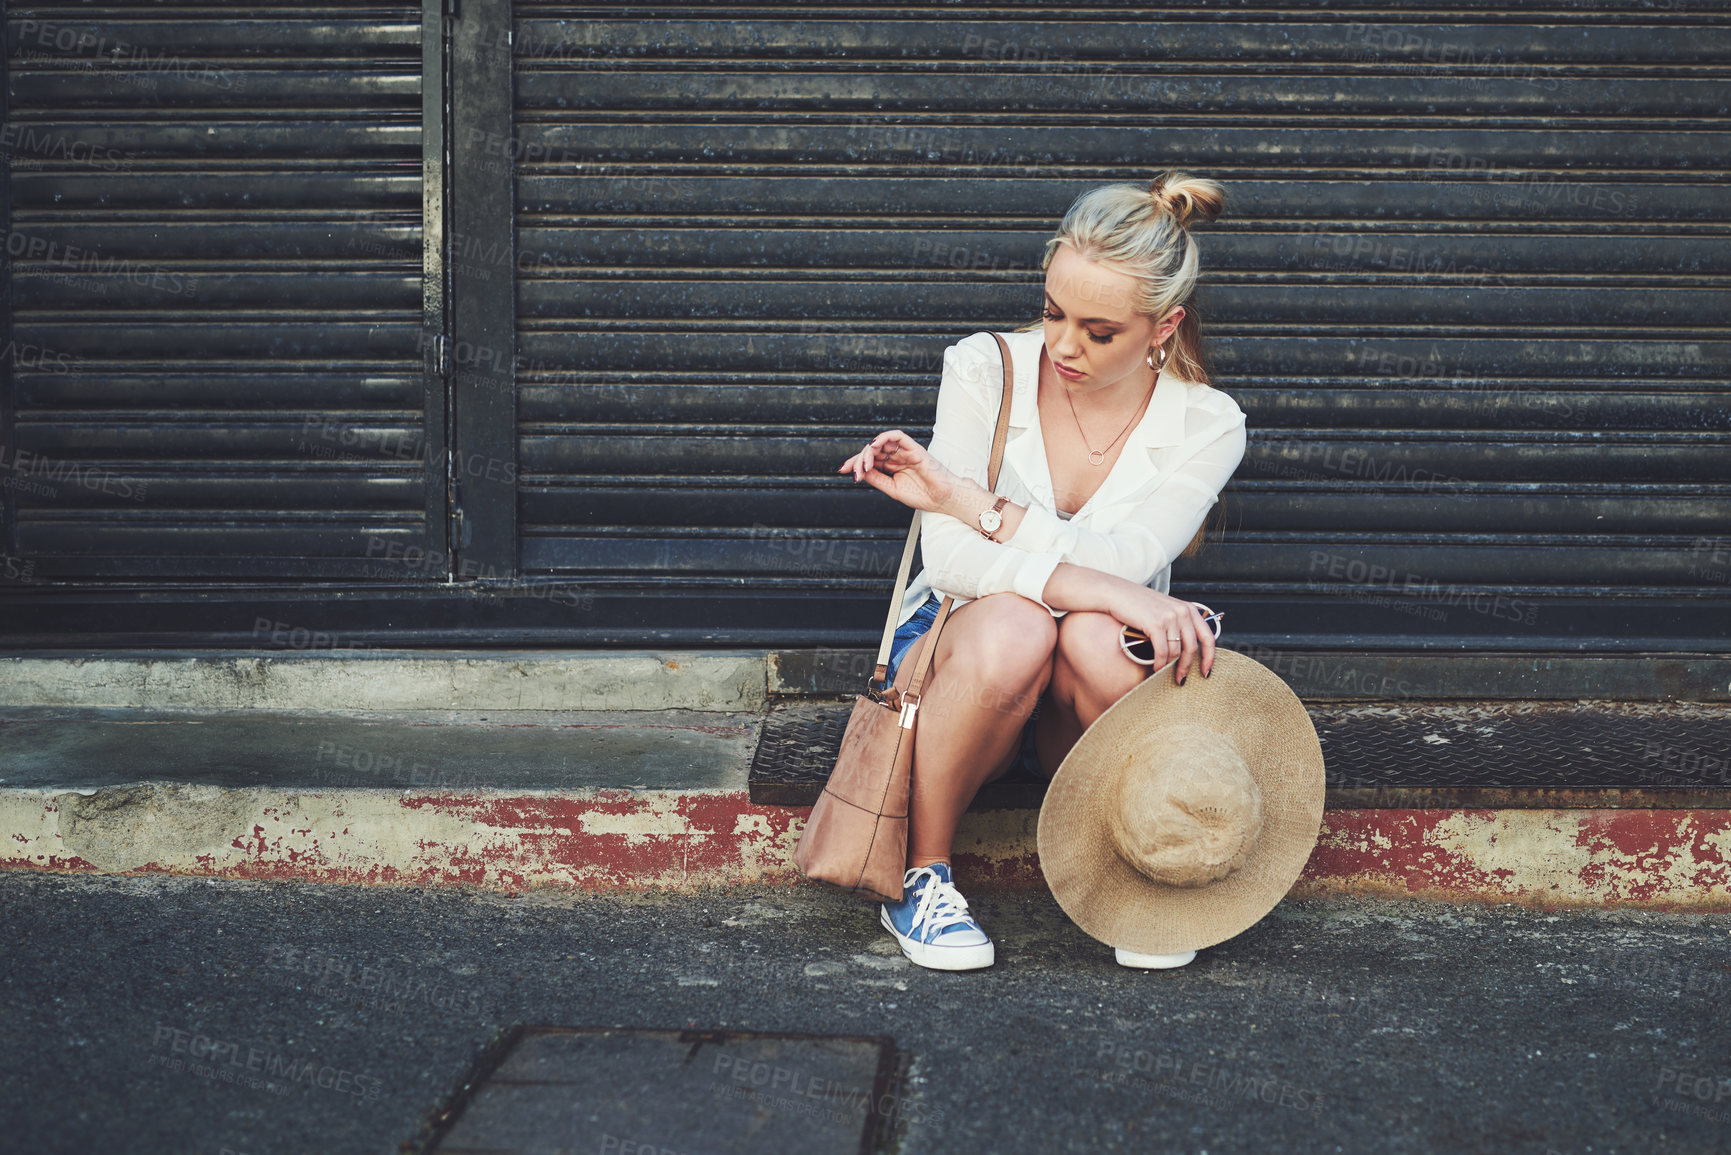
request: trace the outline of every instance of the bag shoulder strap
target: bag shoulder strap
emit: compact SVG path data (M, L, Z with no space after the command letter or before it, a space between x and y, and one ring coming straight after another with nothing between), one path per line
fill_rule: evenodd
M911 570L911 563L921 524L921 511L915 511L907 536L873 674L868 681L868 695L882 701L889 690L885 683L897 620ZM1009 348L1002 334L994 332L993 336L999 347L1003 368L1003 386L987 471L988 489L995 491L1008 431L1013 389L1012 365ZM923 681L924 667L929 661L929 647L922 646L918 659L921 665L916 672L916 682ZM935 635L949 609L950 598L946 596L938 618L927 635Z
M995 331L993 335L1000 349L1003 366L1003 386L998 417L988 467L987 488L995 494L998 475L1007 438L1013 388L1013 379L1010 352L1003 336Z

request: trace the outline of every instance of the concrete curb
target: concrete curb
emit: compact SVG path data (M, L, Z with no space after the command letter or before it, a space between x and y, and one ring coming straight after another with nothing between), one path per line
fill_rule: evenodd
M114 874L151 873L375 885L468 885L509 892L538 887L607 891L656 889L684 892L738 884L806 885L792 865L792 851L810 809L752 805L744 789L436 792L350 789L321 791L215 787L155 782L83 792L22 789L0 791L0 868ZM1323 836L1290 898L1348 895L1514 903L1541 907L1622 906L1707 912L1731 911L1731 811L1576 810L1338 810L1325 812ZM1037 809L966 813L956 838L956 872L966 886L1011 889L1044 886L1036 851Z
M433 710L760 710L773 695L848 697L862 691L876 661L874 648L582 650L528 650L336 648L338 638L264 622L259 638L290 649L16 651L0 657L0 707L171 710L370 711ZM1715 655L1536 656L1517 653L1452 654L1435 652L1348 654L1249 645L1232 647L1267 666L1308 703L1336 701L1549 701L1566 685L1566 701L1726 703L1731 700L1731 660Z
M287 711L562 710L637 710L762 711L768 699L766 651L601 651L555 654L533 651L361 651L313 649L296 652L214 651L106 653L98 657L45 653L0 656L0 707L225 711L248 710Z

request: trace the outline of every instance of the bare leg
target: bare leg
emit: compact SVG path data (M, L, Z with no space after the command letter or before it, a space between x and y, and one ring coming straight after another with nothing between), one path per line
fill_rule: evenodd
M1054 652L1048 702L1035 725L1035 747L1043 773L1050 777L1085 731L1108 708L1145 679L1151 668L1139 665L1123 654L1118 641L1121 623L1110 614L1088 611L1071 611L1058 624L1058 639Z
M1058 624L1045 607L1012 592L978 598L952 611L943 628L918 711L910 818L909 867L949 860L955 828L983 782L1004 772L1018 751L1021 730L1050 677Z

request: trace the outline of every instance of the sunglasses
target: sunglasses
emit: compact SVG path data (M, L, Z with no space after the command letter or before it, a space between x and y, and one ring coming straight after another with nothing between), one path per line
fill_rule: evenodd
M1156 660L1152 643L1145 633L1129 625L1122 625L1120 643L1122 651L1133 661L1142 665L1153 666ZM1210 628L1215 639L1220 637L1222 629L1221 622L1225 612L1217 613L1201 603L1192 602L1191 604L1204 613L1203 620Z

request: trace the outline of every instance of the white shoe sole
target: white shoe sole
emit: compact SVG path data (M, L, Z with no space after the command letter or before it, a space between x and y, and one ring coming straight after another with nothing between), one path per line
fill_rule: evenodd
M938 946L922 943L902 935L895 927L880 904L880 924L896 938L904 955L917 965L931 969L957 971L989 967L995 963L995 945L990 942L966 946Z
M1196 958L1196 950L1175 954L1141 954L1127 951L1122 948L1115 948L1115 960L1121 965L1135 969L1174 969L1186 965Z

